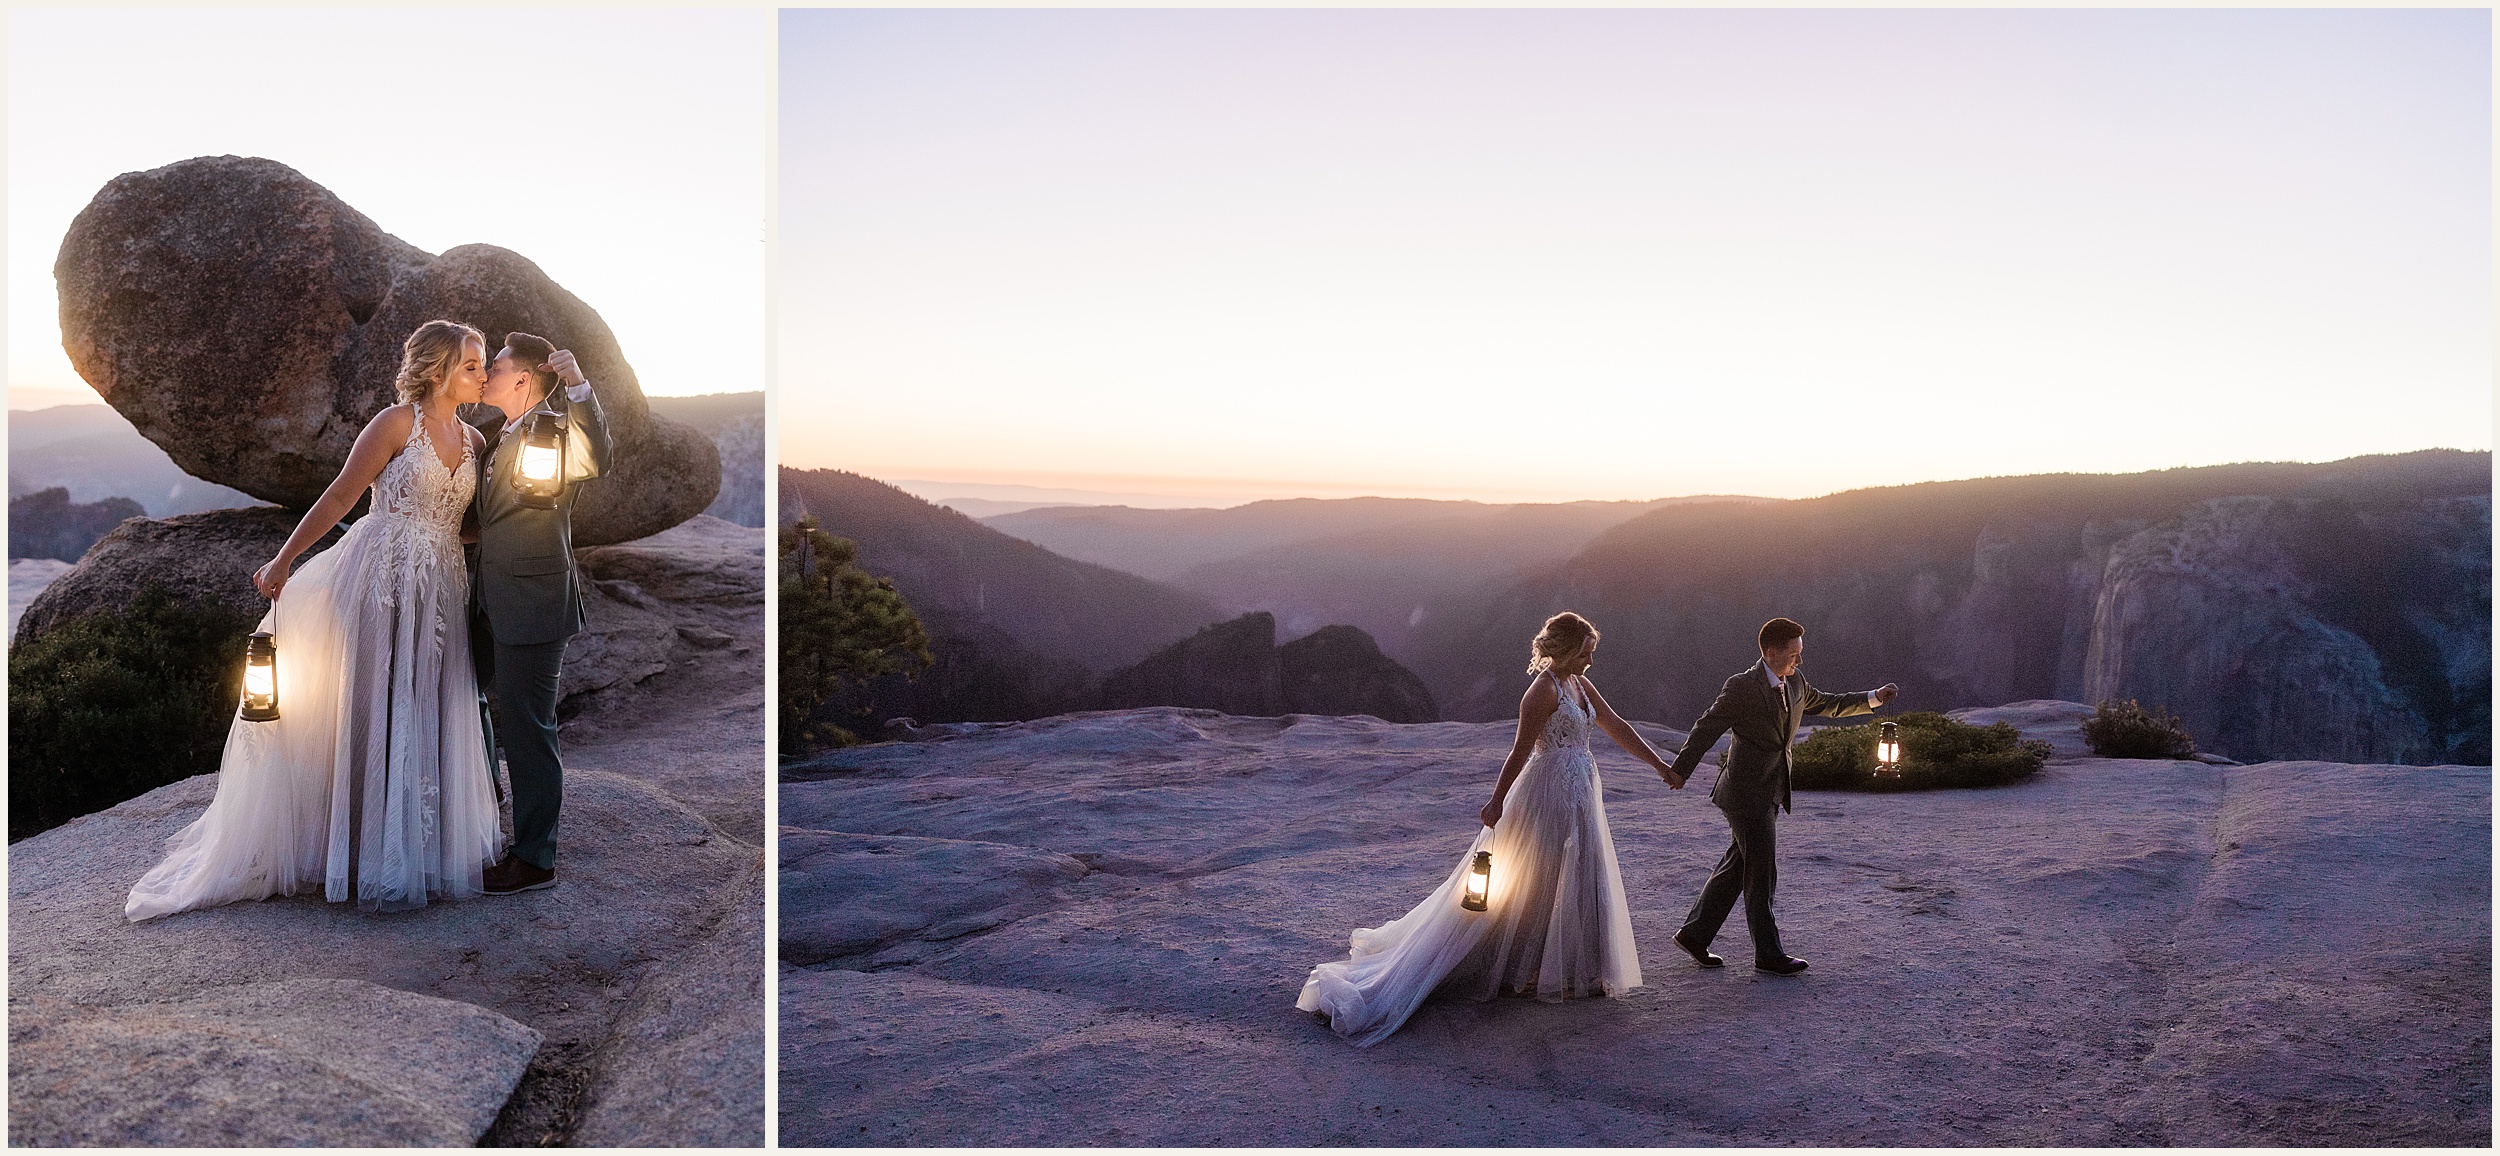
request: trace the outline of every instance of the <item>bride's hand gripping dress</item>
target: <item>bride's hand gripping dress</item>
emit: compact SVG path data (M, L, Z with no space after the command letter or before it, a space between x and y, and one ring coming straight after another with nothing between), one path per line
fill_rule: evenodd
M1625 895L1605 814L1589 733L1598 713L1583 679L1542 674L1558 698L1518 776L1493 807L1498 822L1477 834L1438 889L1408 913L1385 926L1353 931L1350 958L1316 966L1299 995L1298 1009L1326 1013L1335 1032L1366 1048L1389 1036L1436 990L1483 1000L1504 989L1554 999L1601 994L1618 997L1642 985ZM1484 912L1461 907L1470 862L1480 849L1492 853L1492 873Z
M319 887L330 901L356 900L365 909L402 909L476 894L504 842L477 702L467 626L468 579L458 535L475 484L474 445L463 426L457 456L446 464L422 414L409 414L407 439L392 453L387 432L399 424L387 409L359 440L358 453L389 457L371 483L372 509L333 546L285 577L283 564L264 569L256 580L278 593L260 627L276 639L280 718L269 722L234 721L224 749L215 799L201 816L169 840L167 857L133 886L124 911L130 920ZM356 497L359 457L353 453L342 475L346 502ZM306 540L328 531L323 521Z

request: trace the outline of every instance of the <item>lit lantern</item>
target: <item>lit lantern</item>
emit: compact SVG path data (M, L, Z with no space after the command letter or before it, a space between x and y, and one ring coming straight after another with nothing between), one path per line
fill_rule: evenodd
M522 505L543 509L555 509L564 486L564 460L565 427L563 418L541 409L530 414L523 430L523 441L514 489L517 501Z
M1462 907L1467 910L1483 911L1488 909L1487 900L1491 867L1491 856L1489 850L1476 851L1466 877L1465 894L1462 900Z
M279 718L278 697L275 674L276 652L273 636L266 631L251 634L247 647L240 718L249 721L271 721Z
M1877 775L1897 777L1900 773L1901 750L1898 722L1886 721L1880 724L1880 733L1876 749Z

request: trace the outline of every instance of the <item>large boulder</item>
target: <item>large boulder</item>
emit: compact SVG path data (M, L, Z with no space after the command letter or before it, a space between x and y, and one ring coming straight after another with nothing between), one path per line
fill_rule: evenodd
M50 583L28 604L18 621L13 643L33 640L61 623L93 613L121 611L149 586L159 586L178 601L191 602L211 597L256 619L269 605L251 583L251 574L275 554L300 520L297 514L277 507L255 507L182 515L166 519L130 518L97 542L73 568ZM334 530L307 552L307 559L336 541L342 532Z
M221 155L115 177L72 222L55 265L64 347L82 377L188 473L288 507L307 508L334 478L357 434L376 411L392 403L401 343L419 324L438 317L471 323L494 340L512 329L534 332L573 352L599 391L616 443L616 468L583 493L573 521L576 544L591 545L644 537L700 512L713 500L721 480L718 451L699 431L653 416L614 336L595 311L518 253L486 245L463 245L435 257L400 240L313 181L275 161Z

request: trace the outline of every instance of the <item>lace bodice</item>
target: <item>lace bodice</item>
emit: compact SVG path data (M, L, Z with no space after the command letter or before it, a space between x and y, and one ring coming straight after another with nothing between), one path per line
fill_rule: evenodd
M1557 677L1555 682L1562 701L1546 723L1540 744L1549 750L1587 750L1591 740L1590 730L1593 719L1592 709L1583 699L1584 691Z
M413 520L456 539L475 488L474 452L464 435L458 464L446 469L420 414L405 448L387 464L372 486L372 511Z

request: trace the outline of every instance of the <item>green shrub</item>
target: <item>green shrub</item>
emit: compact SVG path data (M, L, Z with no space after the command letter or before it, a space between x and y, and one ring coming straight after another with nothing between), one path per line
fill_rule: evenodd
M2001 722L1982 727L1959 723L1935 712L1906 712L1891 720L1899 724L1903 755L1899 776L1875 775L1875 749L1881 723L1819 729L1792 750L1792 788L1800 790L1896 791L2002 786L2036 775L2051 753L2047 742L2022 739L2014 726Z
M13 842L184 778L216 771L239 701L243 652L256 618L211 598L196 602L176 601L160 587L149 587L125 611L96 613L72 619L13 649L8 656L9 840Z
M820 717L820 709L847 685L860 686L888 674L912 674L931 663L926 630L890 580L871 576L856 566L857 550L854 543L822 531L812 515L781 531L779 601L780 746L784 755L796 755L818 745L842 746L858 741L851 730Z
M2082 723L2082 734L2094 755L2107 758L2152 759L2185 759L2194 756L2196 745L2178 717L2159 705L2147 710L2132 699L2121 702L2100 701L2093 717Z

